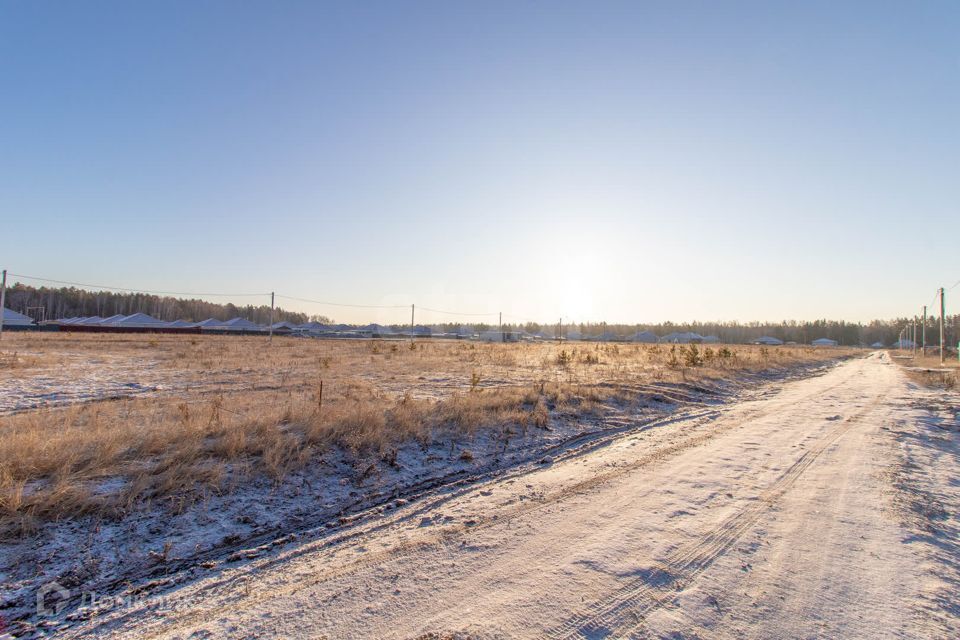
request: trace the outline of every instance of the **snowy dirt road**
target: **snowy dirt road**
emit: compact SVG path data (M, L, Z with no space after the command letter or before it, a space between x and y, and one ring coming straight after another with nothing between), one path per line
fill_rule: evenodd
M150 608L119 608L67 630L65 636L149 638L266 638L270 637L683 638L959 638L960 544L960 432L957 397L916 387L884 353L840 364L825 374L774 387L762 398L626 434L599 449L402 506L390 515L329 537L241 564L227 565L189 582Z

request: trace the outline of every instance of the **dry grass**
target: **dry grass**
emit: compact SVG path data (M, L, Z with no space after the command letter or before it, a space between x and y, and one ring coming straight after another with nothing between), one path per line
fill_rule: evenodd
M847 351L786 347L700 347L697 356L680 346L605 344L484 344L455 342L325 341L276 338L271 346L263 338L20 334L4 341L0 362L16 351L17 366L0 370L0 380L19 377L82 374L108 363L117 371L169 378L175 391L136 399L94 402L0 417L0 537L28 533L46 521L92 514L110 518L159 503L176 512L206 495L228 491L253 477L268 477L277 482L334 448L347 453L363 476L371 460L394 465L399 445L411 442L430 443L450 437L465 438L489 428L508 445L511 436L549 427L551 421L603 410L603 403L636 401L642 394L641 386L656 383L708 383L754 371L848 355Z
M939 355L913 356L908 350L890 350L890 354L894 361L905 367L907 375L913 380L926 387L952 390L956 388L960 377L960 364L955 355L945 358L942 366Z

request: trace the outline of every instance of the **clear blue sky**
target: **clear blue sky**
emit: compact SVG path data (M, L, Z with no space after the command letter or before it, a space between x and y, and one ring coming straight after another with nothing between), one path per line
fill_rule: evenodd
M366 304L405 304L473 312L499 311L536 319L654 321L843 318L855 320L908 314L960 277L960 2L581 2L0 2L0 7L0 264L17 273L143 289L237 292L271 291L309 298ZM283 301L282 305L347 321L402 321L408 312L336 309Z

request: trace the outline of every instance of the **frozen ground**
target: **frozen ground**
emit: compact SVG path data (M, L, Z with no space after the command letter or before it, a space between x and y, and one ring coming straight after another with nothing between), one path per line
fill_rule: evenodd
M262 380L251 386L249 370L237 369L220 371L206 379L185 375L153 361L126 356L104 355L96 358L74 357L63 363L39 367L0 378L0 416L38 409L64 407L88 402L163 395L175 396L188 392L194 397L207 393L238 391L246 392L282 388L275 380ZM287 384L283 388L289 389L291 385Z
M960 636L958 601L960 586L960 508L958 398L916 387L883 353L837 366L827 374L764 389L753 400L675 417L652 428L628 428L594 446L464 485L427 493L373 518L361 519L324 535L259 550L253 560L213 565L204 575L195 571L142 606L116 606L84 621L78 615L60 631L67 637L180 638L339 637L758 638L954 638Z
M135 591L152 594L254 557L267 555L277 548L297 547L318 540L335 539L341 530L352 530L358 523L383 521L383 517L408 503L454 495L479 483L507 475L520 476L554 460L581 455L625 434L666 429L676 420L688 425L715 418L727 402L774 391L770 381L821 373L836 365L814 365L779 370L773 374L743 374L737 382L691 385L679 383L652 383L635 388L638 401L629 406L605 405L590 417L553 416L549 429L532 429L511 438L508 444L494 433L481 431L471 438L437 440L427 447L412 444L400 449L395 460L352 457L335 449L278 483L263 479L251 483L246 479L226 493L211 492L198 504L181 509L174 501L156 504L117 521L84 519L47 523L36 536L0 545L0 614L24 631L37 622L56 630L67 616L88 616L90 611L73 612L84 594L113 595ZM35 616L37 590L54 582L74 594L63 614L50 620ZM101 360L97 380L109 381L111 376L155 376L161 389L162 376L145 365L137 372L129 362L111 367ZM457 516L433 514L423 516L425 522L459 523ZM103 493L116 492L121 478L104 479ZM74 365L70 370L77 379L85 374ZM30 376L33 381L47 376L43 373ZM432 388L436 381L426 380L425 387Z

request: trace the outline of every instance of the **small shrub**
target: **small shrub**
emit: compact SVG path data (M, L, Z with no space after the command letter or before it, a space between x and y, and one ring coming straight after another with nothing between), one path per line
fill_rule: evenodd
M671 346L669 352L669 356L667 362L667 366L671 368L679 368L680 362L677 356L677 349L675 344Z
M691 344L683 350L684 364L688 367L697 367L703 365L703 359L698 349L695 344Z

